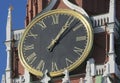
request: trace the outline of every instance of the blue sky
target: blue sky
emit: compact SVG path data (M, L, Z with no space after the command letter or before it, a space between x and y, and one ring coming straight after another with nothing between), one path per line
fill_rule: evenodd
M6 38L6 26L8 11L9 6L11 5L13 6L12 17L12 29L14 30L23 28L24 26L25 14L26 16L25 12L26 14L26 4L27 0L0 0L0 81L1 83L1 78L3 73L5 73L6 63L6 56L7 58L6 52L6 48L4 44L4 42Z

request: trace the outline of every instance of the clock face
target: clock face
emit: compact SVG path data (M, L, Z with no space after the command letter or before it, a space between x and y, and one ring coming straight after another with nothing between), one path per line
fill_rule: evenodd
M93 37L92 33L92 29L88 21L80 14L74 11L70 10L53 10L51 11L46 13L42 15L35 18L27 27L19 44L19 56L21 61L25 68L26 68L32 73L36 75L42 76L44 71L47 70L49 71L51 76L56 76L61 75L64 70L64 69L68 69L70 71L74 69L80 65L86 58L91 50Z

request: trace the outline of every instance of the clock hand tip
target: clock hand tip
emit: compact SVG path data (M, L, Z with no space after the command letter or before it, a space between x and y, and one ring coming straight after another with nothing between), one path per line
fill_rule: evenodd
M47 48L51 53L56 43L56 40L53 39L50 44Z

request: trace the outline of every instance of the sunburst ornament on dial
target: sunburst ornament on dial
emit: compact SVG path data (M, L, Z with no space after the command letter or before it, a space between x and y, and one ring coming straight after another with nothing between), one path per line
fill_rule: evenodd
M66 69L68 69L70 71L74 70L76 68L81 64L82 64L89 54L90 51L92 47L93 41L93 35L92 28L90 23L84 16L79 13L72 10L64 9L56 9L58 10L53 10L36 17L27 27L19 43L19 57L24 67L30 71L32 73L38 76L42 76L44 71L47 70L49 71L51 76L55 76L62 75L62 72Z

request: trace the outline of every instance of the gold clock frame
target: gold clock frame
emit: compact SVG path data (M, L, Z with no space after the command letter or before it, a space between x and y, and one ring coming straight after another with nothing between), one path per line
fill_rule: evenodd
M28 71L37 76L41 76L44 74L40 71L36 70L28 65L24 59L22 50L23 46L22 45L24 41L25 37L27 33L35 23L39 21L41 19L49 15L58 13L69 14L77 18L83 23L87 30L88 37L87 40L88 38L87 42L86 47L80 58L73 63L73 64L66 68L67 69L70 71L74 70L76 68L81 64L83 63L83 62L89 54L91 50L93 43L93 30L91 24L91 23L88 18L85 17L81 14L73 10L65 9L55 9L57 10L52 10L47 12L43 14L38 16L32 20L26 28L26 29L23 34L21 40L19 42L18 48L18 52L19 58L22 64ZM65 70L63 69L55 72L50 72L50 76L53 76L51 77L62 75L62 72Z

